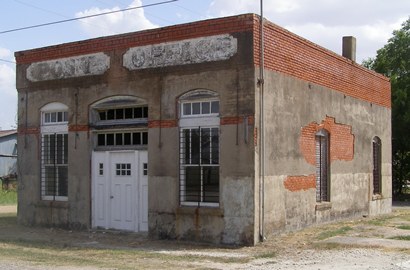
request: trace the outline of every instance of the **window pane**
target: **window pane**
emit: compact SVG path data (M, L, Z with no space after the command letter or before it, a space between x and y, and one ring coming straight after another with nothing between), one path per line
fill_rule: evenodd
M115 145L119 146L123 145L123 140L122 133L118 133L116 134L115 135Z
M52 166L46 166L44 169L44 192L46 196L53 196L55 195L56 187L56 180L55 182L56 174L56 167Z
M56 113L54 112L52 113L50 113L50 118L51 116L50 121L51 122L55 123L56 121Z
M202 114L210 114L210 102L202 102Z
M112 109L108 110L107 111L107 120L114 120L115 118L115 111Z
M64 111L66 112L63 112L63 121L66 122L68 121L68 112Z
M219 101L212 101L211 104L211 113L219 113Z
M63 122L63 112L58 112L57 115L57 122Z
M64 134L63 139L64 139L63 143L64 147L63 162L64 164L68 164L68 134Z
M193 115L197 115L200 114L200 103L198 102L194 103L192 103L192 113Z
M148 143L148 132L142 132L142 143L143 145L147 145Z
M148 107L143 107L143 118L148 118Z
M98 143L97 141L98 146L105 146L105 134L98 134Z
M199 164L200 154L200 136L199 129L192 129L191 132L191 164Z
M115 112L116 110L116 114L115 119L120 120L124 118L124 109L116 109Z
M186 201L197 202L201 200L201 174L200 167L196 166L194 167L186 167L185 170L185 199Z
M135 132L134 134L133 132L133 145L141 145L141 134L139 132Z
M211 131L211 142L212 140L211 147L211 163L214 164L219 164L219 128L212 128Z
M127 119L132 119L133 117L133 109L131 108L125 108L124 111L124 118Z
M68 191L68 180L67 182L68 176L68 171L66 166L60 166L62 167L58 167L58 196L67 196L68 194L67 189Z
M210 129L208 128L202 128L201 131L201 164L210 164L210 153L211 149L210 136Z
M202 167L203 169L203 201L206 202L218 202L219 200L219 167L215 166L210 166L212 167Z
M131 145L131 133L124 133L124 145Z
M63 150L64 152L63 143L63 134L57 134L57 164L63 164L63 154L64 156Z
M183 105L183 115L191 115L191 103L186 103L184 104Z
M51 120L51 118L50 113L46 113L44 114L45 120L44 119L45 123L49 123Z
M184 152L184 164L191 164L190 157L191 149L190 144L191 146L190 133L190 129L186 129L184 130L183 131L183 142L182 140L183 145L181 147Z
M55 162L55 153L56 139L56 135L54 134L50 135L49 136L49 145L48 152L49 160L49 164L54 164Z
M106 134L106 145L110 146L114 145L114 134Z
M134 108L134 118L143 118L143 111L141 107L137 107L139 108Z
M102 121L106 120L106 113L104 110L103 112L99 112L99 113L100 120L104 120Z

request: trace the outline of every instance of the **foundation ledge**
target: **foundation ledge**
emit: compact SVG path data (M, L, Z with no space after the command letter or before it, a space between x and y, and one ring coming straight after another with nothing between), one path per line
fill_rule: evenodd
M177 215L199 215L210 216L223 217L224 215L222 208L204 207L184 206L180 206L177 210Z
M315 207L315 211L321 211L330 210L332 207L332 203L330 202L319 202L321 203L317 203Z

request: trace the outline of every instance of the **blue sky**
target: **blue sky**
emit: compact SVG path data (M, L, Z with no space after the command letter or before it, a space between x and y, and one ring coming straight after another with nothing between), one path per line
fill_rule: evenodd
M251 12L259 13L260 0L180 0L168 4L88 19L10 33L0 34L0 128L4 130L16 127L17 94L15 88L15 64L6 61L14 61L14 52L24 50L91 38L100 36L116 34L212 18ZM387 41L394 29L399 29L401 25L410 15L410 0L404 0L386 1L382 0L264 0L264 14L267 19L295 33L337 53L341 52L341 36L352 35L357 38L357 60L360 64L363 59L375 56L377 49L381 48ZM0 12L0 32L12 29L73 18L96 13L161 2L161 0L2 0Z

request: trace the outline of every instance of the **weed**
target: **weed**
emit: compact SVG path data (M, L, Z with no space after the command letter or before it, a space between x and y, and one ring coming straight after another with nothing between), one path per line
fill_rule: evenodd
M410 235L405 235L407 236L397 236L389 238L390 239L399 240L410 241Z
M345 226L340 228L339 229L327 231L321 232L317 237L318 240L322 240L339 235L343 235L347 232L353 229L353 228L349 226Z
M260 259L274 258L276 257L276 253L272 251L270 252L262 253L255 256L255 258Z
M13 190L0 190L0 205L10 205L17 204L17 191Z
M401 226L396 227L403 230L410 230L410 225L403 225Z

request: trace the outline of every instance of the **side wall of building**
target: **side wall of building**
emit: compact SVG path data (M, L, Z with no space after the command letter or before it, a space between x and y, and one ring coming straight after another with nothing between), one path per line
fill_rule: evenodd
M264 211L263 216L259 215L264 222L263 229L266 235L286 230L299 229L308 225L343 218L391 212L391 131L390 84L387 78L366 69L348 59L339 56L275 25L267 22L265 26L265 82L264 86L265 158ZM317 182L316 135L322 128L329 133L329 197L327 201L318 202L316 196ZM381 192L375 195L373 191L373 140L377 136L382 141ZM256 28L255 49L255 64L259 64L258 30ZM260 116L257 114L256 121L258 129ZM256 168L260 162L256 159ZM260 150L257 146L258 158ZM258 71L255 76L260 76Z

